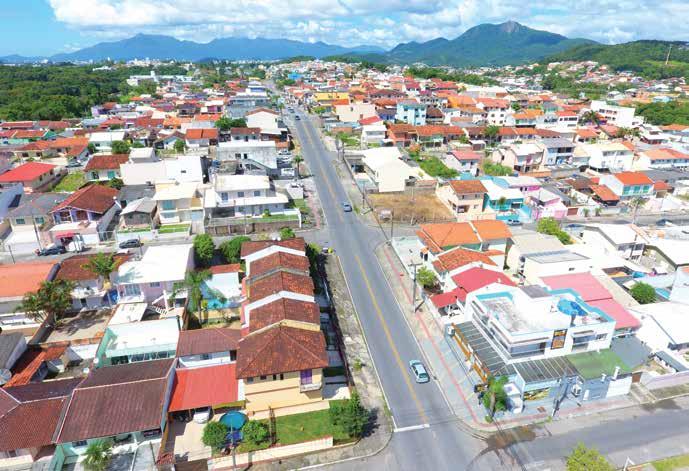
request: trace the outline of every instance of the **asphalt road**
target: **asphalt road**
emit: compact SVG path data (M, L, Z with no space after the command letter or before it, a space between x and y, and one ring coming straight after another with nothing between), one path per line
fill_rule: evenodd
M460 427L435 383L417 384L409 373L408 361L422 358L413 335L406 323L373 251L375 246L383 241L381 232L362 223L354 212L344 213L342 202L350 202L334 167L336 154L326 149L316 129L305 115L300 121L295 121L293 126L302 148L302 155L314 174L321 204L327 221L328 242L340 256L347 281L387 398L395 426L400 431L394 435L391 445L392 453L387 452L378 458L375 469L419 469L420 464L436 470L465 469L482 447L482 443Z
M361 223L355 213L344 213L341 204L349 199L333 164L338 156L326 149L315 127L303 113L302 119L291 124L302 147L302 154L314 175L327 225L324 233L318 238L335 249L341 258L347 281L390 407L396 430L388 447L374 457L331 465L326 469L341 470L373 469L380 470L503 470L563 470L563 459L580 441L597 448L621 467L628 456L640 463L689 451L689 399L662 403L644 412L622 410L512 430L484 439L477 438L454 418L435 382L420 385L413 381L407 366L408 360L422 358L415 339L407 325L373 252L374 247L384 241L380 231Z

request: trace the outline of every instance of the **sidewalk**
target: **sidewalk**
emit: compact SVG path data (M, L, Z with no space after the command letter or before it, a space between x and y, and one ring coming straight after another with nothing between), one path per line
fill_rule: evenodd
M473 371L465 369L465 364L460 352L454 347L444 331L444 324L422 303L416 313L412 313L412 280L392 249L388 244L381 244L376 250L376 255L409 325L415 336L427 361L429 369L445 397L448 404L458 419L474 429L485 433L548 421L600 413L606 411L640 405L631 395L618 398L612 398L580 405L570 400L565 400L554 419L549 418L553 406L549 402L532 404L526 413L517 415L509 414L504 418L492 424L485 422L486 412L473 391L474 384L478 383L478 377ZM421 302L417 291L417 305Z

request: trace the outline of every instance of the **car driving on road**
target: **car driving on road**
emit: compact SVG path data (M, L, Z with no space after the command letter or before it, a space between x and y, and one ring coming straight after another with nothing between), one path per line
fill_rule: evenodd
M66 253L66 249L64 246L58 245L53 245L53 246L45 248L41 250L37 250L36 253L39 256L45 256L62 254Z
M342 205L344 213L345 212L350 212L352 211L352 207L350 203L347 202L343 202Z
M142 242L138 239L129 239L119 244L119 248L123 249L132 248L137 248L143 246Z
M414 376L417 383L426 383L430 381L430 378L423 364L418 360L411 360L409 363L410 370Z

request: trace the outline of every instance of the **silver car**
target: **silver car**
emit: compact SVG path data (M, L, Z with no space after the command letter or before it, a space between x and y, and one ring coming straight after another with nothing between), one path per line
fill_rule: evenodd
M429 375L421 361L417 360L411 360L409 363L410 370L414 376L417 383L426 383L430 381Z

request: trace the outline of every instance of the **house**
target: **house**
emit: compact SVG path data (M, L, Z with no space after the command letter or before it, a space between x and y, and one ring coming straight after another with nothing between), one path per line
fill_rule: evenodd
M218 145L216 157L221 163L228 162L236 162L241 169L252 172L261 172L264 174L272 175L277 174L278 170L277 161L277 147L275 141L250 141L236 141L222 142Z
M484 210L491 210L496 213L496 219L509 221L510 220L519 220L519 210L523 207L525 198L520 189L500 186L493 180L483 179L482 183L486 190L486 194L484 202Z
M7 372L12 370L16 363L21 357L27 349L27 343L24 334L19 331L13 331L0 336L0 370ZM11 378L0 377L0 386L4 385Z
M195 368L201 366L211 366L232 363L236 362L238 342L241 338L241 333L239 329L223 328L201 329L180 331L176 354L180 368Z
M85 452L89 444L104 439L112 439L116 445L124 447L126 451L133 452L143 442L160 439L167 424L167 405L170 398L174 372L174 359L162 359L142 363L126 364L95 369L74 389L67 405L61 425L57 429L57 438L58 448L63 459L57 463L56 469L60 469L62 465L76 462Z
M120 226L118 233L126 233L134 229L148 229L153 228L156 223L156 219L157 203L151 197L143 197L132 201L124 207L120 213Z
M151 185L161 181L176 181L181 183L190 182L196 182L200 183L204 181L204 170L203 159L198 155L181 155L175 158L158 159L154 156L152 157L132 158L134 151L139 149L134 149L130 155L130 160L120 165L120 169L121 177L126 187L138 185Z
M170 297L175 292L176 284L185 280L186 272L194 268L192 244L176 244L171 245L151 246L146 250L140 260L131 260L124 263L119 267L114 281L117 288L120 303L135 302L145 302L151 305L157 305L168 311L174 307Z
M126 131L120 130L115 131L93 132L89 135L89 144L93 144L96 150L96 153L112 153L112 143L118 141L123 141L127 135Z
M211 187L206 190L204 198L204 206L208 210L205 224L210 233L217 234L228 234L239 230L243 233L248 224L269 224L278 218L281 225L300 227L301 216L298 209L287 207L289 200L286 194L279 192L272 186L268 176L262 175L232 175L216 173L211 178Z
M116 201L118 190L103 185L93 184L82 188L73 193L52 208L50 212L55 224L50 230L51 239L56 243L66 245L74 241L78 241L84 244L91 245L100 243L119 207Z
M0 429L0 469L59 469L59 467L51 468L52 464L58 465L59 454L55 449L54 435L60 426L63 412L71 397L72 392L82 379L76 378L34 383L0 389L0 421L3 425Z
M15 254L26 254L49 245L51 242L48 230L52 225L52 219L48 213L56 204L64 200L69 195L60 193L16 193L11 200L3 221L3 227L8 228L12 231L5 238L4 245Z
M117 178L121 178L120 165L127 163L129 160L129 154L102 154L100 155L93 155L84 168L84 170L86 177L89 181L108 181Z
M685 169L689 168L689 154L677 150L672 148L662 148L653 148L645 150L639 153L638 159L635 163L633 167L640 170L655 169Z
M571 163L575 146L571 140L560 138L545 138L536 143L544 149L544 159L543 164L546 166L558 165Z
M334 111L339 121L343 123L357 123L359 120L372 117L377 116L375 104L369 103L348 103L350 104L336 105Z
M427 105L418 102L413 100L401 100L397 102L397 107L395 116L395 120L411 125L415 126L426 125L426 113Z
M56 182L64 173L54 165L38 162L27 162L16 167L0 175L0 188L21 184L25 192L29 193L46 189Z
M164 181L156 183L153 199L157 204L157 213L159 221L162 227L168 226L180 228L180 232L188 232L190 229L195 232L203 231L204 211L203 194L199 183L193 182L188 182L182 183L175 181Z
M588 166L597 171L602 172L612 172L627 171L631 169L634 155L632 150L621 143L617 142L601 142L593 144L582 144L575 149L574 158L585 159L584 156L588 156Z
M608 224L599 223L595 224L586 224L583 228L581 235L582 240L588 245L595 248L603 254L607 254L616 255L626 260L638 260L643 254L645 247L649 242L648 238L642 230L634 225L630 224Z
M526 204L523 208L528 215L530 219L535 221L544 217L551 217L560 220L567 216L568 207L563 202L561 196L545 188L541 188L529 197Z
M110 323L106 328L95 354L94 367L108 370L112 366L130 363L147 363L164 358L174 358L180 331L180 319L176 316L165 316L158 319L145 320L134 318L133 322Z
M487 191L480 180L452 180L447 183L436 187L436 195L440 201L448 207L460 222L477 219L481 219L484 214L483 210L484 200ZM489 218L494 217L494 213L484 217Z
M505 252L507 241L512 234L503 221L491 220L473 220L475 221L431 224L424 224L420 226L420 230L416 232L419 243L419 251L423 260L433 262L438 254L459 246L475 250L496 250Z
M229 129L229 140L236 141L244 141L244 142L261 140L261 128L255 127L234 127Z
M590 104L590 109L605 119L606 122L615 126L623 128L632 128L640 126L644 122L644 118L641 116L635 116L635 107L626 107L608 104L606 101L600 100L592 100Z
M433 295L430 299L434 307L438 310L441 315L453 316L460 315L464 310L464 306L468 294L472 292L494 283L499 283L510 286L515 286L515 283L495 266L481 261L477 262L473 259L472 261L463 263L453 270L454 274L448 278L444 287L444 292L439 294ZM467 249L458 248L451 251L472 252Z
M408 181L412 179L424 179L425 173L419 168L412 167L401 159L402 155L400 151L397 147L381 147L362 151L363 157L362 161L365 169L370 177L377 186L378 191L382 193L389 192L401 192L405 190Z
M28 337L32 336L40 326L40 322L17 310L26 294L37 292L43 282L53 280L58 269L58 264L51 262L36 263L32 262L0 265L0 326L3 330L3 336L13 332L20 332Z
M514 169L516 171L522 173L527 173L539 170L541 166L545 163L545 149L536 143L517 143L496 149L491 156L491 160L498 163Z
M72 307L74 310L87 309L97 309L107 305L112 301L108 298L109 290L109 285L114 278L114 271L109 280L104 280L85 267L92 255L77 254L67 258L60 262L58 271L55 279L73 282L75 286L72 292ZM128 254L113 254L116 269L130 258Z
M524 231L523 233L513 234L510 238L507 248L506 266L505 271L515 274L519 273L523 275L523 269L526 262L526 257L530 255L551 252L560 252L566 249L564 245L556 236L539 233L535 231Z
M379 122L371 124L363 125L361 128L361 143L365 146L369 146L373 144L377 145L381 145L384 140L385 140L386 136L387 129L382 122Z
M655 193L652 180L642 172L637 172L625 171L627 172L614 173L601 176L600 180L600 184L607 187L622 200L629 200L635 198L647 198L652 197Z
M442 161L449 167L460 172L464 172L469 173L474 176L478 175L478 171L480 167L480 164L484 157L482 153L467 149L462 149L458 150L454 150L445 154Z
M328 408L328 401L324 399L323 368L329 365L324 334L321 330L319 310L313 296L313 284L308 271L309 264L305 252L304 239L290 239L285 241L271 242L248 242L243 244L241 255L246 264L247 276L244 281L248 295L242 309L242 338L238 344L236 377L243 381L247 413L255 418L266 417L270 411L276 415L281 415Z
M185 138L185 142L188 148L207 148L212 145L217 145L219 136L219 132L217 128L203 129L205 128L190 128L186 130Z
M248 127L253 128L258 128L262 130L280 129L280 115L276 111L265 108L259 108L248 112L245 117Z
M614 337L621 337L630 335L637 331L641 326L641 322L625 307L613 298L613 296L598 279L598 278L591 273L572 273L543 277L542 282L550 289L572 289L589 305L598 308L603 311L615 320L615 328Z

